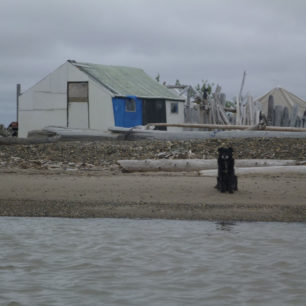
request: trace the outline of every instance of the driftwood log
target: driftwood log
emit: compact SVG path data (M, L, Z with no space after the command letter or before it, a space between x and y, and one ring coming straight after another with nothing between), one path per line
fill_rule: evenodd
M149 129L154 126L157 127L163 126L168 127L180 127L185 128L183 127L192 128L203 128L210 129L231 130L245 130L252 129L252 126L246 125L232 125L210 124L180 124L160 123L148 123L145 127L145 129ZM272 131L291 132L306 132L306 128L285 127L273 126L266 126L265 129L267 131ZM254 128L258 125L255 125Z
M216 159L207 159L209 160L201 159L163 159L157 160L149 159L144 160L119 160L118 163L124 171L129 172L151 172L155 171L178 172L182 172L197 171L211 169L217 169L218 165ZM284 160L262 159L235 159L235 167L261 167L282 166L286 166L295 165L298 163L294 160Z
M272 174L270 175L277 174L306 174L306 166L302 166L300 165L298 166L282 166L260 167L253 167L239 168L235 168L235 174L240 176L245 175L268 174L266 175ZM217 176L218 169L213 169L211 170L202 170L198 173L202 176L214 177Z

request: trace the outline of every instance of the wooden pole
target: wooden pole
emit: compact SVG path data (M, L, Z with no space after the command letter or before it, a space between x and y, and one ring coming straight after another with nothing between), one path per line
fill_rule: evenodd
M277 126L281 126L281 122L282 118L283 110L284 109L282 105L276 105L274 109L275 116L274 117L274 125Z
M268 104L268 112L267 119L268 123L266 123L270 126L273 126L274 120L274 112L273 114L274 108L274 99L273 95L269 95Z
M17 90L16 97L16 120L18 123L19 119L19 97L21 94L21 86L22 85L18 84L17 85L16 92Z
M245 81L246 75L246 71L244 71L243 76L243 77L240 90L239 94L237 98L237 103L236 110L237 108L236 117L236 123L237 125L241 124L240 110L240 106L242 94L243 89Z
M281 126L288 127L289 125L289 112L288 107L284 107L282 116L281 125Z
M249 113L249 124L252 125L256 124L255 119L254 121L255 117L254 104L253 99L251 95L248 95L247 99L248 103Z
M302 126L300 127L305 128L306 128L306 112L305 110L302 118Z
M295 104L292 110L292 113L290 117L290 127L295 127L296 125L297 118L298 114L298 106L299 105Z
M191 110L190 106L191 102L190 104L191 96L191 87L189 86L187 90L187 94L186 109L186 121L187 123L191 123Z

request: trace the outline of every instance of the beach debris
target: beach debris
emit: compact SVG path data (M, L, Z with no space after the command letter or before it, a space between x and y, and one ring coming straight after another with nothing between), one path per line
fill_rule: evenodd
M11 122L6 129L3 124L0 124L0 136L3 137L17 137L18 135L18 122Z
M262 159L267 160L271 159L282 160L294 159L300 162L306 160L306 139L302 138L298 139L294 138L257 138L235 139L214 139L205 139L177 141L161 141L157 140L127 141L72 141L52 143L0 145L0 168L14 168L46 170L50 167L60 169L74 168L80 170L99 170L103 171L113 166L116 171L120 171L117 162L119 160L157 160L161 161L165 159L169 161L183 160L212 159L216 159L217 155L217 148L223 145L234 147L234 157L238 166L239 159Z

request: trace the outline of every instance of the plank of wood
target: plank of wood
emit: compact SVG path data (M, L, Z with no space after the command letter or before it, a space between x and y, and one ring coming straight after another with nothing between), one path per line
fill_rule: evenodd
M283 111L283 106L279 105L276 105L274 109L274 125L277 126L281 126L281 123Z
M288 107L284 107L282 116L281 125L281 126L286 127L290 126L289 125L289 112Z
M274 125L274 99L273 95L269 95L268 104L268 113L267 117L268 125L270 126Z
M290 118L290 127L294 127L296 126L296 122L298 114L298 106L299 105L295 104L292 110L292 112Z

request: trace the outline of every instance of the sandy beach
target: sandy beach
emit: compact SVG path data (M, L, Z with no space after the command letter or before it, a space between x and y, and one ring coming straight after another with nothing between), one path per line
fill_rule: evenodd
M133 174L80 171L58 171L12 170L0 170L0 216L70 217L81 218L101 217L106 218L151 218L201 220L232 221L265 221L306 222L306 175L299 174L277 175L255 175L239 178L239 191L233 194L221 193L214 188L216 179L212 177L200 177L196 172L188 173L139 173Z
M234 159L272 159L306 161L306 139L281 139L275 138L225 139L212 139L181 141L80 141L28 144L0 145L0 216L32 216L89 218L94 217L117 218L157 218L199 220L250 221L267 221L306 222L306 175L294 173L268 175L256 174L242 176L238 175L238 192L224 194L215 189L216 177L203 177L197 172L166 172L124 173L118 164L118 160L169 159L213 159L217 157L217 148L225 145L234 147Z

